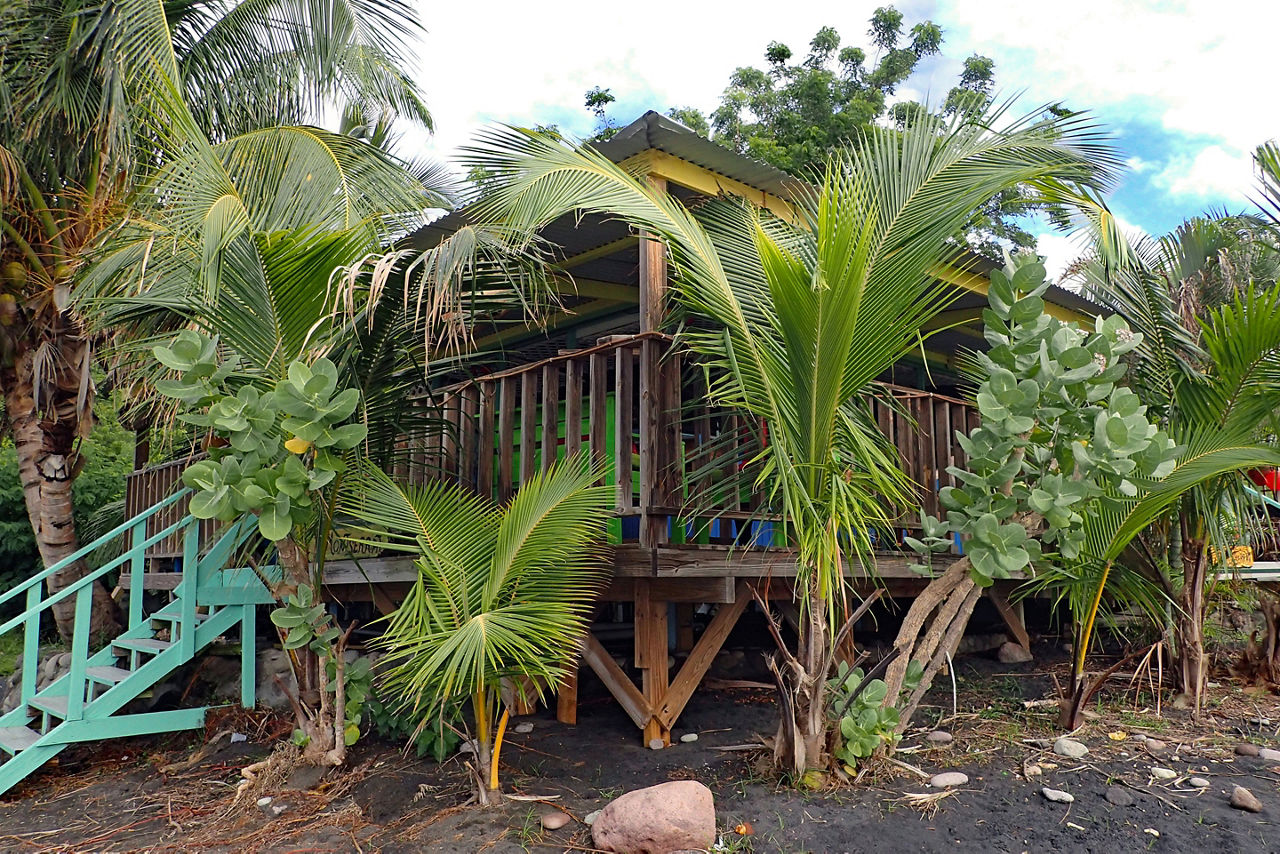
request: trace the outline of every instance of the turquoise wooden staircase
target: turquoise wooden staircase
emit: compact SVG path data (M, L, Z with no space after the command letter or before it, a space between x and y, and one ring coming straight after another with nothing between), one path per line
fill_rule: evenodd
M266 588L252 569L228 567L254 532L252 525L241 522L224 529L207 549L201 550L201 523L189 515L162 527L163 511L189 496L184 489L1 596L0 606L25 595L26 611L0 625L0 634L23 630L21 701L13 711L0 717L0 794L8 790L70 744L203 727L206 707L138 713L121 713L128 704L230 630L240 627L242 704L251 708L255 702L255 606L273 601ZM94 582L116 569L130 575L127 628L100 649L91 652L89 626ZM69 672L37 692L40 630L53 628L52 605L74 597L75 618ZM144 612L143 583L147 549L173 536L181 537L183 545L182 576L172 594L172 600L151 613ZM46 595L46 580L61 568L100 550L126 545L118 556L55 595Z

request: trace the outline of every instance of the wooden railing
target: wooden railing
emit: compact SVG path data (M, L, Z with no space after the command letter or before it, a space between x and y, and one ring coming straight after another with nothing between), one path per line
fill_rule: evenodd
M494 500L506 501L536 473L580 450L609 463L605 482L614 488L614 517L608 524L613 542L732 542L740 544L783 545L771 519L761 512L760 496L739 473L768 438L759 420L709 405L699 370L682 374L680 353L672 350L669 337L657 332L603 339L597 345L448 386L421 404L434 407L440 418L401 438L391 474L412 484L437 479L458 483ZM938 490L955 482L945 469L966 462L953 434L977 426L977 409L962 399L886 384L885 394L871 399L871 411L881 430L898 451L904 471L919 489L924 511L939 516ZM132 516L175 491L188 461L176 461L130 474L126 502ZM177 557L182 544L164 542L149 557ZM897 535L917 525L914 507L904 509Z
M198 455L151 466L126 475L125 506L125 518L137 517L183 488L181 478L184 470L204 455ZM171 561L181 558L184 552L184 534L176 531L148 546L145 557L154 561ZM166 504L154 518L156 527L163 528L176 524L187 515L187 501ZM205 520L199 524L200 534L199 542L202 547L211 543L218 523L213 520Z

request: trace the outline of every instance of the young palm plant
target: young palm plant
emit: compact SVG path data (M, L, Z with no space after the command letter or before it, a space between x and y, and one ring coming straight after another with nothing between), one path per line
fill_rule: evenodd
M670 258L674 296L695 318L682 340L707 366L713 399L766 422L770 441L758 456L756 488L788 519L787 530L798 550L797 598L803 615L799 650L779 668L782 716L774 757L783 769L800 774L829 763L828 679L833 638L851 609L845 577L852 560L874 574L870 528L887 523L888 505L902 504L909 487L861 401L879 375L920 344L925 326L953 297L933 276L939 267L963 256L955 240L983 204L1006 188L1051 178L1104 186L1116 157L1083 116L1043 122L1038 113L995 129L1003 119L997 110L971 123L920 118L900 133L876 132L862 146L835 156L810 192L801 192L789 220L770 218L752 206L724 200L693 210L590 149L518 130L494 133L469 158L492 177L482 216L532 231L574 210L616 216L664 241Z
M596 550L612 500L609 488L594 485L602 475L581 457L570 457L530 480L505 507L454 486L435 483L419 487L400 485L372 466L347 485L339 507L357 521L357 529L382 547L416 554L418 577L399 608L390 617L378 644L385 652L386 688L423 729L446 707L460 700L470 700L475 764L472 768L480 804L487 805L500 801L498 762L514 690L550 691L563 680L573 660L601 586L606 582L602 557Z

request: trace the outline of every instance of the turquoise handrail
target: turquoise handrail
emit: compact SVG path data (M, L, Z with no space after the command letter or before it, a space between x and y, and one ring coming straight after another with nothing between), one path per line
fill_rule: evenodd
M92 542L82 547L70 555L56 562L41 572L27 579L0 596L0 606L21 593L36 585L45 581L53 574L82 559L106 543L135 528L139 523L144 522L190 493L190 489L184 488L135 517L128 520ZM1 634L6 629L0 629Z
M1260 499L1265 505L1269 505L1277 509L1280 509L1280 502L1265 495L1252 488L1253 487L1245 486L1246 492Z

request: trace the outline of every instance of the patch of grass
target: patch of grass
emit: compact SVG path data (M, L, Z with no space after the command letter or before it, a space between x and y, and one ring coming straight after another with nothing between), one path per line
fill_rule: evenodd
M9 676L15 671L19 657L22 651L23 641L22 633L18 631L13 631L0 636L0 678L5 678Z

